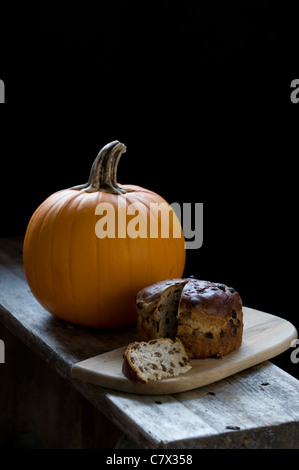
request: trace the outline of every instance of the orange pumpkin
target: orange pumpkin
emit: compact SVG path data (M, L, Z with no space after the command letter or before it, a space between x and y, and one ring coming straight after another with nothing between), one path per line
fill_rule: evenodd
M117 140L103 147L92 166L88 183L54 193L43 202L34 213L28 225L24 241L23 252L24 267L28 283L34 295L44 308L57 317L72 323L94 328L109 328L125 326L136 321L135 296L138 291L145 286L167 278L182 277L185 264L185 242L180 224L173 210L162 197L153 192L134 185L121 185L117 183L116 176L118 161L126 147ZM169 219L169 237L163 234L162 220ZM174 229L179 227L180 235L175 235ZM152 211L153 206L159 207L159 211Z

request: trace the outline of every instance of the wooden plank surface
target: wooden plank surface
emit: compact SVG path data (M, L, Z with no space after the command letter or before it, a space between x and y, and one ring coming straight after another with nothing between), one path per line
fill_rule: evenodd
M242 346L236 350L220 359L191 359L192 369L187 372L176 377L155 381L150 381L146 384L132 382L123 375L122 370L124 347L93 357L75 364L72 368L72 376L79 379L116 390L140 394L172 394L191 390L217 381L269 359L285 351L298 336L296 329L291 323L279 317L249 308L243 307L244 328Z
M110 399L119 409L119 413L132 421L141 429L145 427L147 434L147 442L151 442L154 447L158 443L165 448L232 448L299 447L298 421L299 417L298 388L298 380L289 381L289 375L272 364L267 362L260 365L208 386L180 394L142 397L142 406L132 406L132 402L136 401L136 395L123 394L116 392L110 394ZM288 421L290 429L282 425Z
M122 346L136 337L135 326L109 331L97 331L71 325L53 317L40 306L31 293L25 278L22 265L22 239L0 239L0 322L36 353L58 373L69 381L85 397L131 438L137 447L194 448L261 447L298 448L299 422L299 392L298 381L271 363L266 362L211 385L192 391L174 395L142 396L133 395L102 388L92 384L82 382L71 377L71 367L77 362Z

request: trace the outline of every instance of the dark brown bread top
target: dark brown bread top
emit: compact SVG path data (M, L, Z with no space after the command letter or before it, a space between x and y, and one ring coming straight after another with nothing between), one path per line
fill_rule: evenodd
M234 288L228 287L224 284L201 280L191 279L184 287L180 300L179 311L186 311L190 310L194 319L198 316L205 317L205 320L211 324L218 323L230 318L234 312L239 313L242 309L242 301L238 293Z
M144 302L149 308L150 304L154 306L159 302L161 294L167 289L177 285L184 285L180 301L179 310L190 311L195 319L197 314L203 316L207 315L207 320L213 323L221 322L231 317L233 309L237 312L242 311L242 301L237 291L233 288L220 283L215 283L210 281L200 280L193 278L185 278L183 279L167 279L146 287L139 291L136 297L136 302L137 308L141 308Z
M175 285L187 284L188 279L168 279L166 280L160 281L152 285L146 287L141 290L137 293L136 300L137 308L139 308L138 302L146 302L146 304L154 304L158 302L162 293L164 292L164 290Z

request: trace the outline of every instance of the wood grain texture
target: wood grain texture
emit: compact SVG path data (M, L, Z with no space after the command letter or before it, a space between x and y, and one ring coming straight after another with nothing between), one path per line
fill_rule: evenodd
M136 427L147 431L146 441L142 441L142 445L150 443L152 447L159 446L167 448L268 448L299 447L298 423L299 415L298 390L298 381L289 381L289 376L283 371L270 363L266 362L213 384L182 394L154 396L142 396L143 407L131 406L136 400L136 395L126 395L116 392L110 393L110 398L119 408L120 419L129 419L135 423L134 429L128 428L127 432L132 439Z
M118 330L100 331L74 326L54 318L40 306L31 293L25 278L22 265L22 239L0 239L0 322L22 341L58 374L69 381L83 396L131 438L136 447L157 448L299 448L299 381L268 361L217 382L191 391L169 395L144 396L105 389L96 385L71 378L71 368L76 363L123 346L136 338L135 325Z
M125 347L79 362L72 367L72 376L105 387L121 391L142 394L166 394L187 391L212 383L274 357L289 348L293 340L297 338L296 328L289 322L276 316L252 309L243 307L244 325L243 342L239 349L225 356L221 359L195 359L191 360L192 369L186 373L177 377L156 381L150 381L146 384L135 383L126 378L122 372L123 355Z

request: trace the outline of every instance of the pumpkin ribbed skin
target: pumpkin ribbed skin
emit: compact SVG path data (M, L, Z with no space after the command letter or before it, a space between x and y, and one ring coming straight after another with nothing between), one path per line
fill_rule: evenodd
M30 221L26 232L23 249L23 258L25 271L28 283L33 293L42 306L55 316L72 323L89 327L102 328L111 328L124 326L136 321L135 296L141 288L167 278L180 278L183 274L185 263L185 246L183 232L181 238L172 238L172 218L170 218L170 238L129 238L98 238L94 230L99 217L95 212L96 206L100 203L107 202L113 205L117 211L119 205L127 205L133 202L142 202L148 209L147 213L148 225L150 225L149 204L154 202L161 203L165 200L155 193L137 186L126 185L127 194L112 194L107 191L99 191L88 192L74 188L56 192L44 201L35 212ZM180 223L173 212L175 223Z

